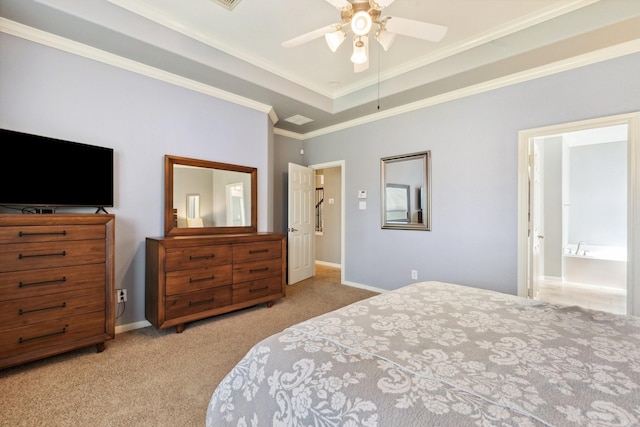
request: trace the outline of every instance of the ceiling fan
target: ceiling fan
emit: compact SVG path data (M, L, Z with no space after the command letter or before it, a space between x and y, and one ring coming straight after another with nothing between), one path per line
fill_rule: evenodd
M353 32L353 52L351 59L354 65L354 72L360 72L366 70L369 66L369 33L374 29L374 38L378 41L385 51L389 49L398 34L438 43L447 33L447 27L439 25L397 17L385 17L381 19L382 10L395 0L325 0L340 11L342 22L329 25L291 39L282 43L283 47L288 48L295 47L323 36L332 52L335 52L346 38L347 32Z

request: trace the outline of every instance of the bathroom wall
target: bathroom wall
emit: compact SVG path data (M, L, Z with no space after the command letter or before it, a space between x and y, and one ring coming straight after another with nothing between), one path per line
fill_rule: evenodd
M627 141L602 143L571 147L569 151L569 193L564 202L570 205L568 211L568 243L586 242L591 245L616 246L627 246Z

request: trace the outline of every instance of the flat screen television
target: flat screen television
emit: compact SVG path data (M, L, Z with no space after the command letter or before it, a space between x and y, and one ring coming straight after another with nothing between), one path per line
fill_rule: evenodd
M113 207L113 149L30 134L0 128L0 144L3 148L3 160L0 165L0 206L19 207L94 207L98 208Z

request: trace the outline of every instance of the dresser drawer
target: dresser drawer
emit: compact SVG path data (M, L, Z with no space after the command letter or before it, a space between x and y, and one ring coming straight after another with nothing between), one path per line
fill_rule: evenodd
M233 259L234 263L245 262L276 258L280 258L282 254L282 246L281 241L266 241L262 242L257 242L237 244L233 244Z
M18 226L0 227L0 244L5 243L56 242L71 241L93 239L105 239L106 235L105 225L49 225L47 226Z
M0 359L18 355L33 351L46 349L55 346L73 343L82 340L83 338L98 337L105 334L105 313L103 311L62 319L58 319L5 331L0 334Z
M264 279L236 284L233 285L233 302L234 304L257 299L272 295L278 294L282 292L282 279L280 275Z
M90 264L79 267L63 267L47 269L21 271L6 273L0 273L0 301L34 297L73 290L94 289L98 287L103 294L106 277L106 269L104 264Z
M16 271L67 266L105 262L106 248L104 240L86 240L88 241L31 243L11 244L3 245L0 255L0 272Z
M100 311L104 313L105 303L104 287L98 285L91 289L67 291L35 298L27 298L0 302L0 331L13 328L31 325L41 322L49 322L53 320L62 319L82 314Z
M166 295L174 295L187 292L191 292L216 287L228 285L232 284L232 266L230 264L214 267L208 267L196 269L173 271L166 274Z
M268 259L248 263L234 264L233 271L233 282L236 283L261 279L277 275L280 276L282 272L282 259Z
M178 248L167 249L166 254L166 271L182 270L195 268L208 267L226 264L231 264L232 260L232 251L230 245L214 245L210 246L201 246Z
M167 297L166 302L166 318L171 319L205 311L216 308L225 306L231 304L232 290L230 285L228 286L214 288L209 290Z

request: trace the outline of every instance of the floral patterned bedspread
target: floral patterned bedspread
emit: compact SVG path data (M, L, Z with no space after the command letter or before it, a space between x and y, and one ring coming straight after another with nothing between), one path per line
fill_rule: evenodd
M421 282L364 300L296 325L257 344L222 381L212 395L206 416L206 426L356 426L379 427L404 426L640 426L640 318L545 303L490 291L437 282Z

